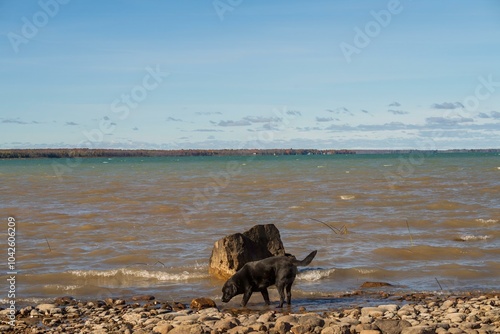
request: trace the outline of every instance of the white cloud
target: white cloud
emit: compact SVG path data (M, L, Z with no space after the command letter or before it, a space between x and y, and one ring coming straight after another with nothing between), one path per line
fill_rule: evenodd
M426 124L434 126L434 125L447 126L455 126L464 123L470 123L475 121L471 118L461 117L450 118L444 117L428 117L430 118L426 118Z
M250 121L246 120L240 120L236 121L230 120L226 120L228 121L221 121L216 125L224 127L243 126L248 126L253 124Z
M319 122L324 122L339 121L339 119L338 118L328 117L316 117L316 121Z
M388 112L393 114L396 115L404 115L409 114L409 112L401 110L399 110L389 109Z
M442 103L434 103L432 106L433 109L453 109L464 108L464 106L462 103L458 102L444 102Z
M282 120L282 119L278 117L272 117L254 116L247 116L242 119L244 120L253 123L262 123L281 122Z

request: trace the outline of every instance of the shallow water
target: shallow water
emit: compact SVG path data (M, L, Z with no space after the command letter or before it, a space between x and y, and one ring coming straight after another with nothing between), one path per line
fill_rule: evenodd
M408 291L435 291L498 290L500 271L500 156L496 154L432 154L414 153L410 155L369 155L242 157L129 158L69 160L61 159L0 160L0 204L3 222L11 215L16 219L17 302L40 301L63 295L92 299L113 296L125 297L145 293L156 295L157 299L187 301L194 297L207 296L220 302L221 281L208 277L207 263L214 242L225 235L246 230L256 224L274 223L278 228L287 251L302 259L315 248L319 253L308 268L302 268L294 287L293 297L303 301L327 298L358 289L364 281L384 281L394 285L393 289ZM251 302L261 303L261 296L254 296ZM0 299L6 303L6 293Z

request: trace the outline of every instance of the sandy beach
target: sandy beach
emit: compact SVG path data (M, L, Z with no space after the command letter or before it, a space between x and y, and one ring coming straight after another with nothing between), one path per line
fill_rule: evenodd
M472 293L453 295L422 293L390 295L384 293L378 297L366 294L367 305L369 298L372 306L359 305L348 308L311 312L304 308L295 313L286 308L280 309L262 306L260 310L240 308L227 309L220 305L213 307L196 309L193 305L160 301L151 296L135 296L132 300L114 299L91 301L76 300L71 297L56 298L53 303L26 306L16 311L14 320L9 309L3 309L0 313L1 321L0 332L5 333L197 333L267 333L370 334L387 333L391 334L464 333L500 333L500 295L496 293Z

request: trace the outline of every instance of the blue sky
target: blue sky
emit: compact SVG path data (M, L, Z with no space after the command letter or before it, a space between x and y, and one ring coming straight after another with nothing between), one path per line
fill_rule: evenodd
M499 148L500 139L500 1L414 0L365 0L296 1L284 0L133 1L51 0L30 1L0 0L0 148L33 148L60 147L177 149L182 148L362 148L397 149Z

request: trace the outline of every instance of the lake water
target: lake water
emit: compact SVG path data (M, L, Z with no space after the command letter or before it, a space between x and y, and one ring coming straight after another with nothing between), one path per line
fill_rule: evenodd
M364 281L385 281L401 291L498 291L500 280L500 156L496 153L431 154L414 153L407 155L252 156L248 157L118 158L4 160L0 161L0 204L5 234L0 243L6 250L8 217L16 219L16 297L18 303L40 302L64 295L85 299L152 294L158 299L188 302L194 297L207 296L220 303L222 281L209 277L207 264L214 242L228 234L244 231L257 224L275 224L280 231L286 251L302 258L315 248L319 252L309 267L302 268L293 288L293 300L306 305L357 290ZM262 297L255 294L250 303L262 305ZM0 303L6 303L8 286L5 282L5 294L0 296ZM7 277L7 263L1 272L4 283ZM273 291L270 299L277 301L277 293ZM231 303L237 304L242 298L237 296Z

